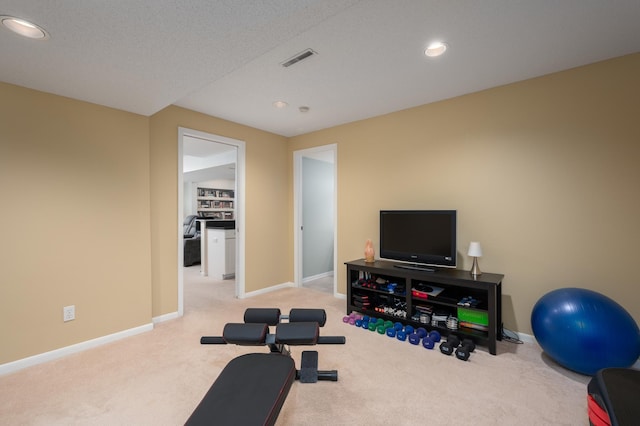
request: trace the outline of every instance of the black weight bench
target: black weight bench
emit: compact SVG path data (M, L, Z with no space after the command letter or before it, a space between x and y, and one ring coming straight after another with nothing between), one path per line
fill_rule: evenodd
M640 370L629 368L605 368L598 371L588 384L587 391L588 413L590 425L599 426L628 426L640 424Z
M286 345L345 344L345 338L341 336L323 337L319 336L319 328L325 324L326 315L323 309L291 309L289 316L281 315L279 309L253 308L245 312L244 323L232 323L225 325L222 337L201 337L201 344L233 344L247 346L268 346L271 353L252 353L239 356L228 363L185 424L190 426L199 425L273 425L277 418L292 385L295 380L305 383L312 383L321 380L337 381L337 370L317 371L318 355L316 351L303 351L300 370L296 369L295 363ZM269 326L276 326L275 334L270 333Z

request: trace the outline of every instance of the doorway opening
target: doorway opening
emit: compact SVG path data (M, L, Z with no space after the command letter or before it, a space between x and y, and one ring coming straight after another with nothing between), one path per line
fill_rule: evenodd
M185 248L184 221L186 216L195 215L200 229L200 237L207 232L207 221L219 219L233 226L235 237L234 246L228 246L233 252L227 254L235 259L235 297L243 299L245 292L245 266L244 262L245 244L244 232L245 210L245 142L234 139L180 127L178 139L178 283L178 315L184 315L184 282ZM221 205L203 202L197 196L198 182L224 182L217 185L224 187L226 182L232 182L233 188L222 188L233 194L231 203L226 202ZM201 271L208 265L206 256L202 256Z
M337 290L337 144L332 144L294 152L294 277L296 287L308 287L323 291L327 291L336 296Z

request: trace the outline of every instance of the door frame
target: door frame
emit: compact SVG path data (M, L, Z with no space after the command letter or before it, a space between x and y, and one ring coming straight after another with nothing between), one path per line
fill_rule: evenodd
M333 228L334 236L333 259L333 295L337 297L337 267L338 249L337 196L338 180L337 167L337 144L332 144L294 151L294 198L293 202L294 206L294 281L295 287L302 287L303 281L302 254L303 246L302 241L303 235L302 228L302 212L303 206L302 187L303 157L314 158L314 154L330 151L332 155L334 168L333 209Z
M187 128L179 127L178 132L178 208L178 223L176 227L178 233L178 316L184 315L184 240L183 233L184 207L183 188L184 184L183 171L183 140L185 136L189 136L210 142L231 145L237 147L236 175L235 214L236 236L236 255L235 298L245 298L245 237L244 233L245 217L245 176L246 154L246 143L243 141Z

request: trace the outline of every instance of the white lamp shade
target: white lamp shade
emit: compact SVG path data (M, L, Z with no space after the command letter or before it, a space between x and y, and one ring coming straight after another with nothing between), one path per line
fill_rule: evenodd
M481 257L482 255L482 250L481 246L479 242L471 242L469 246L468 253L469 256L476 257Z

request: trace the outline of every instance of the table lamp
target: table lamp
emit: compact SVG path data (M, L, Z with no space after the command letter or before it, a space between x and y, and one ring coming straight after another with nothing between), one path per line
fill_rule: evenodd
M482 256L482 249L479 242L471 242L469 246L468 253L469 256L473 257L473 263L472 267L470 271L471 275L477 276L482 274L479 268L477 258Z

